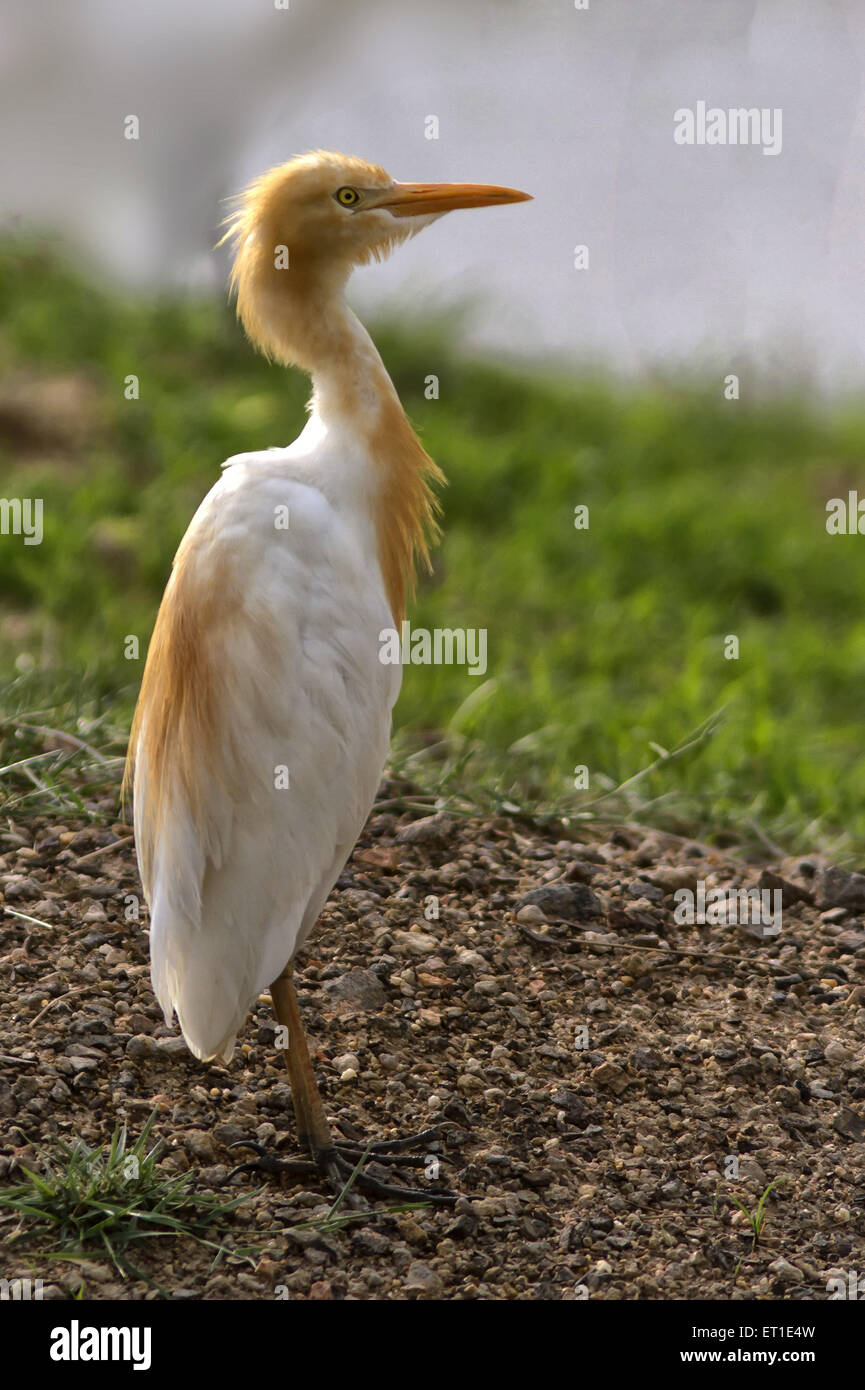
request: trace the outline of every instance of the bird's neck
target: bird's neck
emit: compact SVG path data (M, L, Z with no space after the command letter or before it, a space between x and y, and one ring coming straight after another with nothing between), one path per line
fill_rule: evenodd
M443 481L443 475L421 445L404 412L395 389L371 337L344 300L344 279L288 271L272 273L253 299L238 296L238 311L251 341L269 356L309 372L313 383L312 408L326 426L349 427L370 463L372 506L378 544L378 558L387 597L396 623L401 622L418 561L429 567L429 544L437 537L434 485Z

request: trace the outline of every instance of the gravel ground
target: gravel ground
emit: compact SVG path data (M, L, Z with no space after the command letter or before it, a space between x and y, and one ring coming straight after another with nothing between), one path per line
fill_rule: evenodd
M55 1137L105 1141L122 1118L136 1134L153 1108L168 1170L196 1170L199 1188L229 1194L261 1188L229 1221L231 1240L261 1243L255 1263L221 1262L189 1238L155 1241L135 1249L136 1266L152 1281L125 1279L97 1252L80 1266L4 1252L4 1277L41 1273L51 1297L119 1298L154 1297L153 1283L174 1297L218 1299L826 1299L828 1279L863 1270L865 1040L865 879L812 858L759 864L676 837L639 829L393 814L408 789L390 782L332 897L295 977L328 1114L365 1136L394 1137L446 1118L439 1178L463 1194L454 1209L380 1215L328 1234L287 1229L327 1211L326 1196L274 1178L226 1177L240 1157L225 1146L251 1136L286 1155L295 1153L290 1095L266 995L252 1013L230 1066L200 1065L162 1019L150 989L145 924L125 920L139 885L127 826L6 822L0 837L0 897L41 925L4 912L0 925L0 1190L21 1162L37 1168ZM761 937L751 926L677 924L675 891L705 885L782 891L781 934ZM755 1245L747 1217L772 1182L761 1239Z

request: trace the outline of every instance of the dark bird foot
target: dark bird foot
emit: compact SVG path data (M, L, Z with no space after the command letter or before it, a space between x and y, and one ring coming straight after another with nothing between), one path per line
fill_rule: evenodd
M432 1186L421 1189L404 1186L387 1181L385 1169L389 1166L428 1170L431 1161L438 1165L438 1155L412 1154L405 1151L430 1143L440 1137L442 1126L437 1126L401 1139L375 1142L365 1145L354 1139L341 1139L326 1147L314 1151L309 1159L282 1159L270 1153L261 1145L252 1141L239 1141L230 1147L251 1149L259 1158L240 1165L229 1174L229 1179L239 1173L283 1174L296 1179L324 1178L338 1198L350 1183L346 1198L347 1204L354 1207L361 1205L354 1194L359 1192L374 1198L446 1206L456 1202L458 1194L448 1189ZM382 1169L381 1177L369 1169Z

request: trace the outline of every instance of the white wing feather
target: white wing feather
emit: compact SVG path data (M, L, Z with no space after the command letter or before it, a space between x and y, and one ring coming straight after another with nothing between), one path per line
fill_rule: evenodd
M218 726L230 735L243 769L242 790L219 783L219 760L203 745L195 774L203 813L176 780L152 840L151 862L141 870L151 910L150 938L153 986L168 1020L175 1011L190 1049L200 1058L230 1057L237 1033L258 993L277 977L308 933L363 827L377 789L389 744L391 711L399 690L400 668L379 661L379 633L393 623L376 561L374 535L360 499L332 469L340 494L327 497L303 453L304 436L322 445L313 420L294 447L233 459L192 520L185 542L196 579L236 598L232 620L212 636L219 660ZM149 797L149 768L140 754L149 711L143 708L135 782L135 840L142 845L156 810ZM288 529L278 528L275 518L288 506ZM287 769L289 787L278 787L281 767Z

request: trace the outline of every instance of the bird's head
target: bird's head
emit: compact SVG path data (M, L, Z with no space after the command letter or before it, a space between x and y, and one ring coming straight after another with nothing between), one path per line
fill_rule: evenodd
M266 303L296 294L342 287L354 267L387 256L393 248L451 210L489 206L525 200L532 196L514 189L490 185L451 183L397 183L384 169L361 159L335 152L317 151L300 156L261 175L237 199L224 240L231 239L236 247L232 283L237 295L239 313L251 338L268 351L267 333L260 330Z

